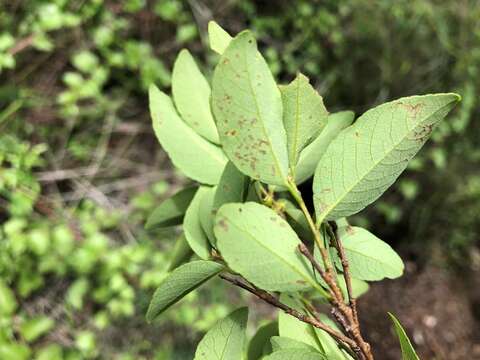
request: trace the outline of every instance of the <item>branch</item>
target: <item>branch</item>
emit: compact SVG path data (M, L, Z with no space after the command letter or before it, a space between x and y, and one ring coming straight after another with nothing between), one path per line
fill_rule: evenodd
M239 279L222 274L218 275L223 279L251 293L266 302L303 322L307 323L326 332L342 343L346 344L356 353L361 351L355 342L351 339L328 326L317 319L301 313L295 309L281 302L271 294L252 285L247 284Z
M356 323L359 324L357 308L356 299L353 295L353 291L351 282L351 278L348 259L347 258L344 249L337 231L337 226L335 222L329 222L330 225L333 231L334 239L334 243L341 262L344 276L346 285L349 302Z

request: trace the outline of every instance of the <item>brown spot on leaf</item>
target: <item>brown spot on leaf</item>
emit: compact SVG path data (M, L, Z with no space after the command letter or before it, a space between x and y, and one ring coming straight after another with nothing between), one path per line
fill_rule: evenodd
M346 228L346 232L350 235L354 235L355 233L355 231L353 227L349 225Z
M224 220L226 219L221 219L218 221L218 225L226 232L228 231L228 223Z

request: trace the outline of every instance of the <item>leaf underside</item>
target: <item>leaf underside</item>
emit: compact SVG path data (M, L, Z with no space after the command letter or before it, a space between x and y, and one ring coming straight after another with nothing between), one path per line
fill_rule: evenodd
M217 184L227 162L227 159L221 148L211 143L200 136L181 119L177 113L169 96L160 91L158 88L152 85L149 90L150 108L153 124L154 131L160 143L169 156L174 165L188 177L201 183L208 184Z
M212 106L223 148L228 157L240 171L254 179L258 179L268 184L281 185L285 184L288 173L288 160L286 135L282 120L282 104L280 92L266 63L262 56L258 53L255 39L250 31L244 31L235 37L224 52L214 72L212 84Z
M245 333L248 316L248 308L240 308L221 320L211 329L207 333L200 342L196 350L194 360L241 360L245 341Z
M350 127L341 132L330 145L318 164L315 174L313 187L315 208L318 222L325 220L333 220L355 214L374 201L391 185L407 166L408 162L420 149L429 137L436 124L446 116L459 100L459 96L455 94L438 94L434 95L413 96L386 103L366 112Z
M179 267L167 276L156 290L153 296L146 315L147 321L153 321L157 316L179 300L218 273L223 269L222 265L214 262L201 260L185 264Z

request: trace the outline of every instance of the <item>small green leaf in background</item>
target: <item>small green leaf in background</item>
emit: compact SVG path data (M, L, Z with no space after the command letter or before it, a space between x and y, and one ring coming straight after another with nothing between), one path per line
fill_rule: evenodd
M413 347L405 331L400 323L392 313L388 313L394 325L395 330L399 339L400 344L402 353L402 360L420 360Z
M310 265L298 251L299 239L287 222L271 209L258 203L248 202L243 204L235 203L226 204L221 207L216 215L214 230L217 240L218 247L225 260L232 269L260 288L271 291L293 291L314 288L323 293L323 290L315 279Z
M199 216L201 225L204 232L208 239L210 244L215 245L216 241L215 236L213 231L214 215L213 203L217 188L218 187L213 187L208 189L208 190L201 200L199 210Z
M288 159L286 134L282 119L282 102L280 92L264 58L258 53L255 39L250 31L244 31L233 39L223 54L214 72L212 84L212 106L223 148L229 159L245 174L268 184L279 185L285 185L288 173Z
M327 123L325 127L317 137L301 151L295 170L295 180L297 184L302 183L313 175L318 164L321 158L327 149L329 145L341 131L351 125L354 119L355 114L351 111L343 111L335 113L328 114Z
M2 342L0 345L0 359L19 360L27 360L31 359L31 350L26 344L12 343Z
M232 39L232 38L219 24L214 21L210 21L208 24L208 34L209 38L210 48L216 52L221 55L225 50L228 46Z
M31 342L35 340L46 333L53 328L55 324L54 320L46 316L42 316L34 318L24 321L20 326L20 332L22 336L27 342Z
M402 98L383 104L366 112L351 126L344 130L334 139L321 159L315 172L313 187L315 209L318 221L333 220L355 214L380 197L384 191L390 187L407 166L408 162L421 148L430 136L433 129L460 100L460 95L449 93Z
M200 342L196 350L194 360L241 360L243 357L243 350L246 336L245 334L248 317L248 308L240 308L231 313L230 315L220 321L211 329L207 333Z
M201 183L210 184L217 184L227 162L227 160L221 148L211 143L200 136L179 117L170 98L153 85L149 88L150 110L152 118L154 131L161 145L168 154L174 165L184 173L188 177Z
M313 347L312 346L300 341L292 339L292 338L281 336L273 336L270 340L270 341L272 345L272 350L275 352L284 349L300 349L318 352L318 350Z
M292 169L295 169L300 152L317 137L327 124L328 113L324 105L322 98L309 82L307 77L299 73L295 79L289 84L285 86L280 86L283 106L283 122L287 135L287 139L289 162Z
M197 190L197 187L189 187L179 191L169 198L163 201L151 214L146 222L145 229L150 230L154 228L172 226L181 224L186 211Z
M51 344L41 348L41 349L36 352L35 360L62 360L64 359L62 347L59 345L55 344Z
M210 261L198 260L182 265L170 273L162 282L155 292L153 296L146 315L147 321L151 322L161 313L192 291L217 274L223 269L223 265Z
M218 133L216 127L210 108L210 97L211 91L210 86L205 78L200 71L192 56L187 49L183 49L179 54L175 62L172 74L172 92L174 101L177 109L183 120L200 135L208 140L217 144L219 143Z
M264 356L272 352L272 346L270 341L270 337L278 335L278 324L276 321L272 321L260 327L250 341L248 346L247 357L248 360L259 360Z
M330 360L321 353L308 350L304 349L283 349L265 357L263 360Z
M170 258L170 262L168 266L167 271L171 271L190 259L193 254L193 252L190 246L187 241L184 233L182 233L177 239L172 251Z
M377 281L386 278L394 279L399 277L403 274L404 266L403 261L393 249L387 244L365 229L359 227L349 226L339 228L337 232L345 251L349 263L351 275L356 278L369 281ZM341 260L337 257L335 262L338 268L342 269Z
M207 237L202 227L200 219L200 206L204 196L206 196L211 189L203 186L199 188L189 206L184 217L183 228L186 239L193 251L202 259L208 259L210 256L210 245Z
M0 279L0 315L6 315L6 316L10 315L14 313L18 305L13 292L7 285L4 281Z

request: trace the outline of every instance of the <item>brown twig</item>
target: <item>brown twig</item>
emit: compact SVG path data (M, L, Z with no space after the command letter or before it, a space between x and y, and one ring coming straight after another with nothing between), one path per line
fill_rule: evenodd
M251 293L266 302L303 322L307 323L319 329L323 330L342 343L347 345L356 353L360 350L355 342L350 338L333 329L316 318L305 315L283 303L279 301L276 297L269 293L243 281L236 278L224 274L220 274L221 278Z
M332 235L334 244L341 262L346 285L348 298L349 299L350 317L347 316L351 329L349 332L356 343L362 350L363 354L367 360L373 360L373 355L370 346L363 338L361 334L357 308L356 299L353 295L353 291L351 283L351 277L348 259L337 231L337 226L335 222L329 222L328 224Z
M347 258L340 238L337 231L337 226L335 222L331 222L330 225L333 231L334 237L334 243L341 261L344 276L346 285L349 302L356 323L359 324L357 307L356 303L356 299L353 295L353 291L351 281L351 277L350 272L349 263Z

